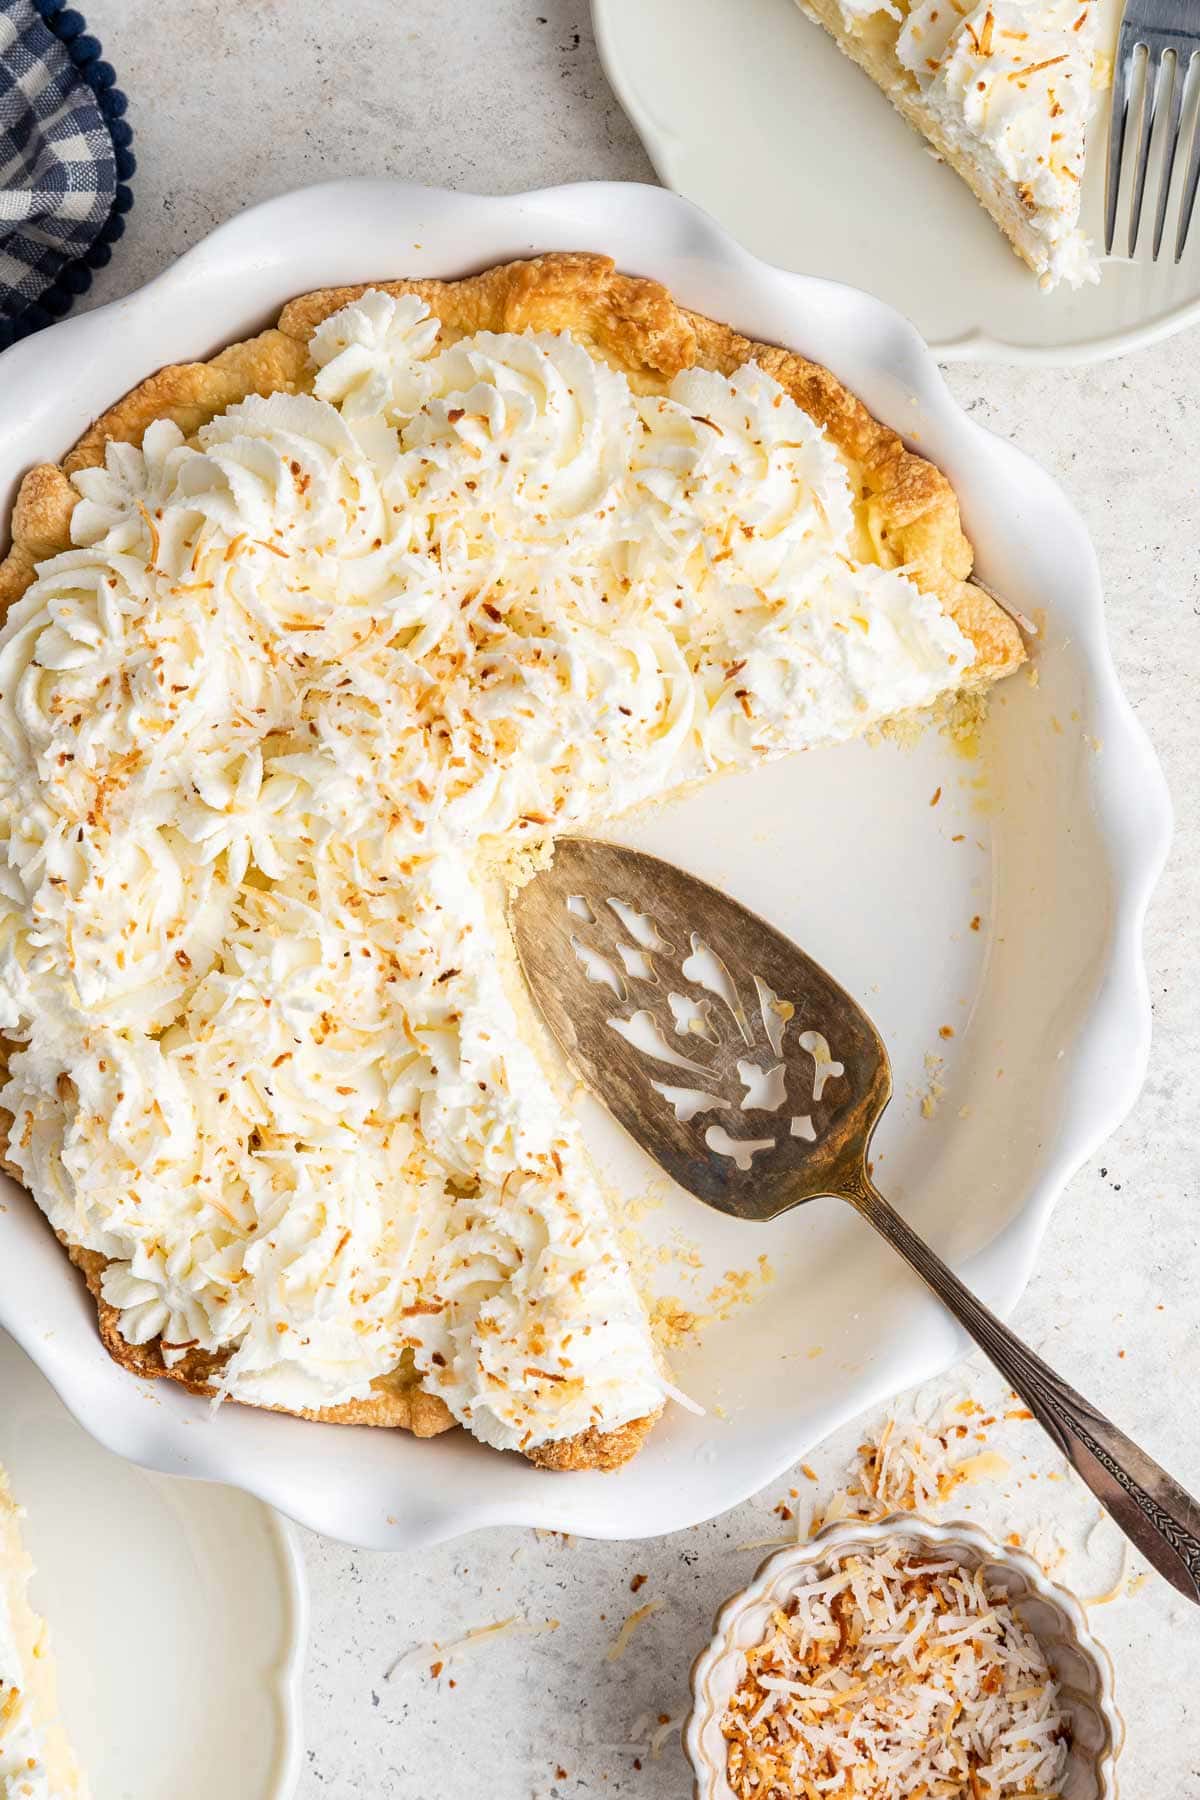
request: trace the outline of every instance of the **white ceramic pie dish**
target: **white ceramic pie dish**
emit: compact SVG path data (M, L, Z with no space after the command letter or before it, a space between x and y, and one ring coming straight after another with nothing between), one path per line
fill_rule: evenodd
M762 1641L772 1611L788 1602L798 1576L807 1568L854 1551L867 1553L900 1539L920 1550L953 1555L965 1568L987 1567L989 1583L1006 1597L1039 1642L1059 1686L1072 1734L1072 1751L1061 1789L1062 1800L1117 1800L1116 1765L1124 1740L1124 1726L1115 1704L1112 1662L1090 1632L1082 1604L1065 1589L1049 1580L1031 1556L1019 1550L1001 1548L975 1524L964 1521L937 1523L898 1513L877 1522L841 1521L827 1526L810 1541L776 1553L761 1566L752 1582L728 1601L717 1614L712 1641L698 1656L692 1671L692 1709L682 1731L683 1744L694 1773L693 1800L733 1800L726 1774L726 1746L720 1722L745 1670L745 1653Z
M1019 674L998 696L977 757L968 761L932 731L915 748L843 746L725 781L638 819L629 838L723 885L795 936L868 1004L891 1048L898 1092L877 1139L876 1172L891 1196L997 1309L1011 1309L1029 1275L1046 1217L1068 1178L1130 1106L1145 1072L1150 1020L1140 948L1143 913L1169 839L1169 808L1159 768L1118 687L1105 642L1098 572L1083 526L1052 480L956 408L918 334L889 308L855 291L781 272L755 260L692 205L658 189L598 183L493 199L368 180L325 185L274 200L233 219L140 292L18 345L1 358L0 493L7 504L30 463L62 455L91 417L156 366L210 352L267 322L286 297L326 284L408 274L457 275L546 248L604 249L628 270L663 278L683 302L821 360L952 476L988 584L1043 621L1036 687ZM106 1446L149 1467L237 1484L314 1528L363 1545L399 1548L491 1524L522 1523L611 1537L654 1535L710 1517L757 1490L853 1412L948 1365L961 1348L957 1332L900 1266L837 1202L820 1202L764 1228L740 1228L665 1186L614 1128L585 1108L585 1127L604 1176L621 1195L660 1197L641 1229L666 1250L655 1284L701 1313L728 1269L753 1269L763 1254L774 1279L674 1358L678 1379L709 1410L699 1419L675 1409L620 1475L550 1476L454 1433L424 1444L397 1433L324 1427L230 1406L217 1412L167 1383L141 1384L108 1360L95 1335L92 1308L29 1198L8 1181L0 1197L0 1321L27 1349L78 1416ZM920 1106L934 1076L945 1091L928 1119Z

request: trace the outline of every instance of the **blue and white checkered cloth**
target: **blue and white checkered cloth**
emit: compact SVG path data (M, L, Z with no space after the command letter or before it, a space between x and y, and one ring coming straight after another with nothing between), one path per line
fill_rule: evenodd
M91 283L92 271L108 261L132 198L127 182L134 170L125 100L95 38L87 34L83 17L59 0L0 0L0 348L62 316Z

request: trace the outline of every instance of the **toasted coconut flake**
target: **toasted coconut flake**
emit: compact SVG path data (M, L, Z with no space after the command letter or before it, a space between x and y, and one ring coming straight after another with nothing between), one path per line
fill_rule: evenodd
M516 1614L469 1631L459 1639L444 1643L436 1641L420 1644L400 1654L384 1673L384 1680L390 1681L396 1674L431 1668L435 1662L441 1665L439 1672L449 1663L506 1639L519 1636L539 1636L558 1630L560 1622L556 1619L529 1621Z
M835 1557L829 1564L806 1569L785 1607L775 1611L762 1642L747 1653L746 1670L722 1722L730 1787L739 1800L791 1800L815 1794L845 1800L895 1800L898 1795L944 1800L1057 1800L1068 1753L1068 1725L1041 1648L1002 1596L989 1590L985 1570L970 1570L930 1547L901 1542Z
M662 1609L664 1602L661 1597L653 1599L634 1611L625 1621L607 1654L606 1661L615 1662L623 1656L636 1629L648 1617Z

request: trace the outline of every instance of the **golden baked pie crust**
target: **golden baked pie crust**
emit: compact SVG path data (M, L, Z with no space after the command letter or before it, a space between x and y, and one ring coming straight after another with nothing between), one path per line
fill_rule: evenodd
M474 332L568 331L594 355L624 373L638 392L662 391L681 370L697 365L728 375L754 359L827 433L849 462L871 518L873 540L886 566L906 566L921 589L936 595L977 651L964 685L981 686L1015 668L1025 657L1019 631L1005 612L969 579L973 557L951 485L938 469L910 451L825 369L792 351L748 340L729 326L681 308L661 283L618 273L610 258L584 253L558 253L496 267L458 281L400 280L321 290L288 302L275 326L202 362L170 365L146 379L97 419L60 464L35 467L21 483L13 513L11 547L0 567L0 610L6 611L33 581L36 564L71 547L70 518L77 496L69 475L102 462L110 440L139 444L151 423L169 418L188 436L247 395L307 391L317 373L306 348L321 321L374 287L393 295L417 294L441 322L441 346ZM193 1351L168 1368L156 1343L132 1346L119 1334L117 1313L100 1295L103 1255L67 1244L97 1305L101 1341L115 1361L139 1376L166 1376L206 1395L223 1356ZM397 1373L374 1381L370 1398L298 1416L329 1422L399 1427L430 1437L455 1423L443 1401ZM609 1433L590 1431L527 1451L530 1460L556 1469L616 1467L636 1452L654 1421L653 1415ZM12 1118L0 1109L0 1153ZM0 1071L9 1049L0 1042Z

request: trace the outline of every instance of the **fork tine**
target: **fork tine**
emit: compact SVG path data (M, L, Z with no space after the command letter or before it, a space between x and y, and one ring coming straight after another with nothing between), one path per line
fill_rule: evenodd
M1181 261L1187 241L1196 198L1197 186L1200 181L1200 115L1193 111L1192 132L1183 196L1180 207L1174 259L1177 264ZM1194 55L1187 72L1191 77L1196 67Z
M1169 68L1164 58L1164 80L1170 81L1168 118L1164 143L1163 165L1160 179L1152 246L1152 260L1157 261L1160 251L1178 143L1184 89L1190 64L1183 64L1177 49L1171 56Z
M1135 255L1145 190L1150 148L1158 104L1162 66L1160 45L1148 45L1144 68L1137 147L1134 170L1134 185L1128 233L1128 254L1131 258Z
M1110 118L1106 186L1104 252L1111 255L1114 239L1123 152L1128 112L1129 77L1135 46L1127 39L1123 26L1113 73L1113 90Z

